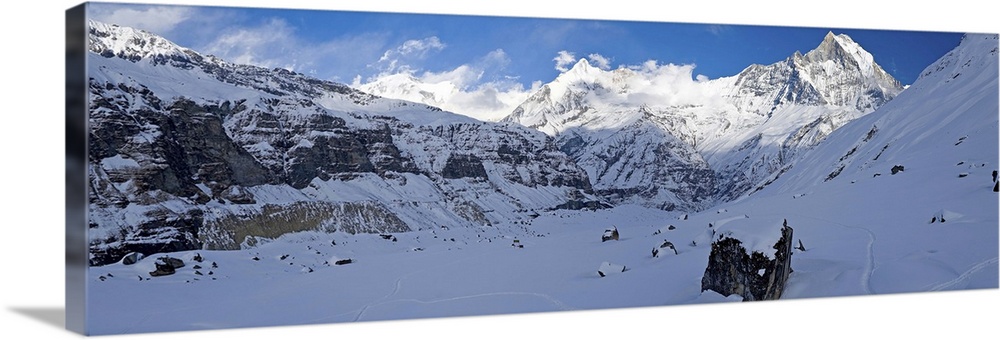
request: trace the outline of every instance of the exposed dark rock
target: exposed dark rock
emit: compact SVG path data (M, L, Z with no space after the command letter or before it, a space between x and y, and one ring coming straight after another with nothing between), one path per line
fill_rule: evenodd
M726 296L736 294L742 296L744 301L769 300L776 300L781 297L788 277L792 270L790 264L792 244L792 228L785 225L781 230L781 237L774 246L775 253L766 255L756 251L749 253L740 240L727 236L723 236L718 240L712 243L712 249L702 282L702 291L712 290Z
M903 165L896 165L891 168L891 174L894 175L905 170Z
M677 255L679 254L673 243L666 240L658 247L661 248L668 248L674 251L675 255Z
M347 259L343 259L335 261L335 265L343 265L353 263L353 260L349 258Z
M155 263L156 270L148 273L153 277L169 275L176 273L176 269L184 266L183 262L179 259L168 257L159 257Z
M608 241L611 240L619 240L619 233L616 227L612 228L614 229L607 229L602 236L602 242Z
M460 154L452 154L448 159L444 168L441 173L443 177L451 179L464 178L475 178L484 179L488 176L480 158L474 155Z
M203 224L203 213L199 210L191 210L184 214L178 215L172 212L158 211L150 213L152 220L140 224L134 228L122 229L119 236L114 236L118 242L106 242L112 246L102 245L104 240L92 241L90 249L91 256L89 265L98 266L113 263L130 253L155 254L201 249L201 244L198 240L198 234ZM171 235L164 238L163 235Z
M161 262L171 266L176 269L177 268L181 268L185 266L184 262L180 259L171 257L169 256L165 256L157 259L157 262Z
M614 207L610 205L599 201L593 201L573 200L571 199L564 203L556 206L552 209L557 210L588 210L609 209Z

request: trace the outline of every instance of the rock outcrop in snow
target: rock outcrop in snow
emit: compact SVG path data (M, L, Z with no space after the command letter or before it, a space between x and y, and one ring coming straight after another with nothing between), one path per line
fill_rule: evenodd
M738 229L720 230L718 239L712 243L712 248L701 286L702 291L711 290L727 296L736 294L743 297L743 301L776 300L780 298L792 269L791 264L793 229L786 224L780 227L776 227L766 231L766 235L757 234L760 230L750 231ZM777 241L771 243L776 237Z

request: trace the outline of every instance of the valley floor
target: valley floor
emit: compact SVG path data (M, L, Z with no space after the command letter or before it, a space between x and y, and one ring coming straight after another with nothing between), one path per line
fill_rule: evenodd
M552 211L528 221L475 228L436 228L393 234L394 239L368 234L293 233L255 248L236 251L192 251L169 254L187 263L176 274L151 278L156 254L133 265L116 264L91 268L88 275L88 321L91 334L106 334L360 321L725 302L741 300L699 289L710 250L706 235L708 224L752 230L780 224L786 219L807 250L792 254L792 272L782 299L989 288L998 288L997 196L985 185L970 181L937 183L952 189L943 191L936 187L914 188L899 176L855 180L851 184L823 186L795 195L780 194L729 204L683 218L677 214L627 205L601 211ZM626 266L626 271L602 278L597 272L603 261ZM604 229L618 227L621 240L601 242ZM657 258L650 251L667 240L675 244L678 254L663 248ZM928 195L924 191L955 194L947 198ZM335 265L335 261L351 258L351 264ZM929 221L941 215L947 219L945 223ZM194 260L196 253L205 258L200 264Z

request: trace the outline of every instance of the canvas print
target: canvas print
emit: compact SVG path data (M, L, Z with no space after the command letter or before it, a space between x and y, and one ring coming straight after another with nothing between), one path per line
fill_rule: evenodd
M94 335L699 304L998 288L998 34L977 32L965 33L271 9L86 3L79 37L85 46L80 82L85 82L85 216L84 333Z

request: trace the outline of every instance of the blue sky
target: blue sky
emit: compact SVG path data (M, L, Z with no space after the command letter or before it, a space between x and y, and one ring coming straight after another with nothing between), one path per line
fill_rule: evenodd
M875 61L904 84L912 83L922 69L958 44L961 34L904 31L691 24L613 21L349 12L327 11L147 5L96 4L91 7L90 18L144 29L163 36L181 45L235 62L287 68L321 78L349 83L357 79L363 82L380 75L399 72L453 74L464 68L478 71L477 77L467 77L464 87L493 82L521 85L528 89L534 81L549 82L559 74L559 56L606 61L609 68L655 60L661 64L694 64L694 74L715 78L734 75L752 63L769 64L782 60L796 51L806 52L819 44L826 32L845 33L874 55Z

